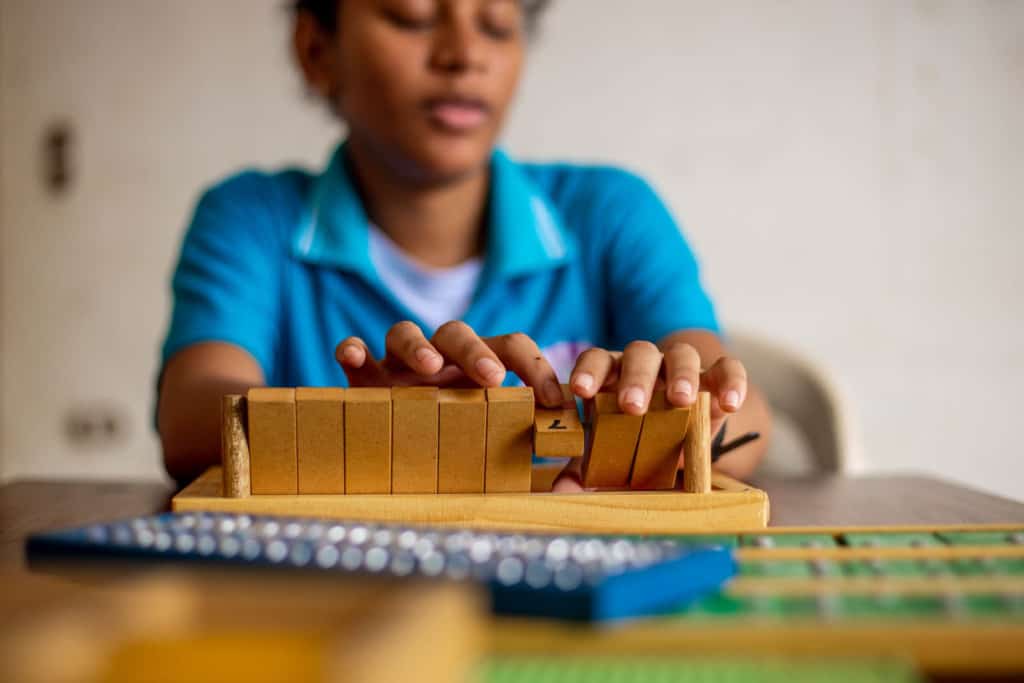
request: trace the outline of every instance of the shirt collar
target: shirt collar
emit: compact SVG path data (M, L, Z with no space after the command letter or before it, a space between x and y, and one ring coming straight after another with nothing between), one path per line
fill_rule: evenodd
M491 159L491 191L489 205L487 248L484 270L486 274L507 278L556 267L566 263L572 254L573 244L554 209L521 167L500 150L495 150ZM325 170L315 181L309 210L292 236L292 253L301 260L359 273L372 280L378 279L369 255L369 226L367 217L345 162L345 143L335 150Z

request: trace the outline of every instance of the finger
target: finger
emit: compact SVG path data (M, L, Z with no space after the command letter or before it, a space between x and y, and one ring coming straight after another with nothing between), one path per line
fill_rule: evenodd
M618 394L620 408L625 413L633 415L641 415L645 413L661 370L663 355L656 345L648 341L635 341L627 345L622 355Z
M697 395L696 389L700 381L700 356L698 351L690 344L679 342L671 345L664 351L664 362L667 391L667 398L670 403L677 406L689 406L695 402Z
M463 372L481 386L499 386L504 380L507 371L497 356L491 349L469 326L460 321L450 321L439 328L431 340L434 347L447 359L461 368Z
M727 357L721 357L702 375L702 386L711 393L720 410L725 413L733 413L740 409L745 399L747 391L747 378L746 371L742 363L735 359Z
M579 458L572 458L566 465L561 472L555 479L552 485L552 492L559 493L577 493L583 491L580 460Z
M439 372L443 366L444 361L441 355L424 336L421 329L416 324L409 321L403 321L392 326L385 338L386 355L384 363L388 366L398 365L412 370L419 375L426 377L432 376Z
M562 406L563 395L556 373L535 342L524 333L512 333L485 339L484 342L495 352L506 367L514 372L526 385L534 388L541 404L550 407Z
M378 364L373 358L364 341L357 337L349 337L337 345L335 352L335 357L348 378L350 386L370 386L380 384L382 372Z
M614 372L617 362L615 356L607 350L595 347L585 351L578 357L570 378L570 386L577 395L586 399L592 398L605 384L609 376Z

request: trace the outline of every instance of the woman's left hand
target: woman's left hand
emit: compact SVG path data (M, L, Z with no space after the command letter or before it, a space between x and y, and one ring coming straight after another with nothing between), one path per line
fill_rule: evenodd
M660 346L648 341L633 341L621 352L592 348L580 355L570 378L570 387L574 393L584 399L591 399L600 391L614 390L618 395L619 406L624 413L632 415L645 415L655 391L664 391L670 404L682 407L692 405L696 400L698 391L708 391L711 396L711 428L713 436L721 429L727 416L738 411L743 405L748 389L746 370L740 361L724 356L713 359L702 359L694 345L674 339ZM555 482L554 491L581 491L577 458ZM707 370L702 370L702 361L712 361Z

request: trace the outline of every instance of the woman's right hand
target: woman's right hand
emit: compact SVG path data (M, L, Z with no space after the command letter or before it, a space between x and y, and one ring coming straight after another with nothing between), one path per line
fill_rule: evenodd
M538 403L555 408L563 403L563 396L556 374L533 340L523 333L512 333L482 338L469 326L460 320L447 322L428 340L417 325L408 320L394 325L387 334L385 341L385 357L379 360L373 358L363 340L357 337L346 338L336 348L335 355L351 386L410 386L415 385L500 387L508 370L512 371L528 386L533 388Z

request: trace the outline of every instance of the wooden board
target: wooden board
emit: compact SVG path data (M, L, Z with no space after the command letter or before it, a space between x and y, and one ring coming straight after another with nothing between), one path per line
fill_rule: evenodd
M819 622L805 620L745 621L723 624L705 620L687 623L666 619L640 620L617 629L587 629L545 621L518 619L498 619L489 630L492 653L507 655L564 655L568 653L598 657L619 656L719 656L809 658L819 660L824 657L857 658L867 656L908 658L930 673L961 674L1024 672L1024 623L944 622L907 622L866 619L862 621L823 625Z
M552 493L359 495L270 495L228 499L221 495L221 469L214 466L173 498L173 511L207 510L239 513L285 515L485 529L593 533L644 533L657 534L749 530L763 529L768 523L768 499L764 492L717 473L713 474L713 491L708 494L687 494L677 491L625 491L557 494Z

